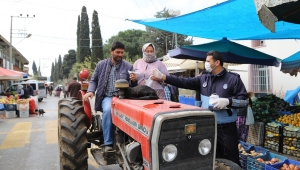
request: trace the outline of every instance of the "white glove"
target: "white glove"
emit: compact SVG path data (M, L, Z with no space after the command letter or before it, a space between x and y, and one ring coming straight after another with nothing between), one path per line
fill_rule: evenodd
M155 68L152 72L152 76L156 78L162 79L163 75L159 70Z
M229 100L226 98L219 98L219 100L218 101L213 104L215 104L214 107L218 109L229 109L227 107L229 104Z

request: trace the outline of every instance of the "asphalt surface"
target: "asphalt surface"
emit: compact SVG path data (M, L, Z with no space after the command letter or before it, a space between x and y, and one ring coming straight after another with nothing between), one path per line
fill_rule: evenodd
M11 170L59 170L59 157L57 128L58 118L58 100L64 97L62 93L60 98L48 95L48 97L41 102L39 102L39 108L44 109L46 113L42 116L31 115L27 118L13 118L9 119L5 118L3 111L0 115L0 169ZM88 162L89 166L89 170L117 170L121 169L118 165L100 166L96 163L89 151L89 157Z

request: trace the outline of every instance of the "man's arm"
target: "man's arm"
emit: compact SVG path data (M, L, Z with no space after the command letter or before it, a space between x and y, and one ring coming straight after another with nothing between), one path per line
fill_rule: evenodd
M234 84L234 96L230 98L229 99L229 107L237 108L246 107L248 105L249 101L249 96L243 83L239 76L238 78L237 76L236 82Z

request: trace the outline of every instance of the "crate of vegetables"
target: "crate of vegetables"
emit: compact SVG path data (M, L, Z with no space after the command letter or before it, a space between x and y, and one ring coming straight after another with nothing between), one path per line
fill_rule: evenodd
M278 134L267 131L265 135L264 147L268 149L274 150L275 151L283 153L282 152L283 137L282 134Z
M283 147L283 153L289 155L297 157L300 157L300 149L293 146L289 146L285 145Z
M239 153L239 160L241 164L242 169L246 170L247 168L247 158L249 152L250 154L250 150L254 150L254 146L251 144L241 141L240 140L238 145Z
M277 154L276 154L269 152L266 153L266 154L262 156L252 157L248 157L247 160L247 170L265 170L265 166L269 164L272 165L278 163L280 163L286 160L288 158Z
M273 122L269 123L267 123L265 127L265 131L267 131L277 134L283 134L283 127L281 123Z
M247 158L249 157L253 157L262 156L267 154L268 150L260 147L255 146L251 146L248 150L241 151L239 154L239 159L241 163L242 169L247 170Z
M285 161L270 165L271 164L269 164L265 166L265 170L300 170L300 162L289 159L286 159Z
M298 138L300 138L300 128L298 127L292 126L294 125L288 125L290 126L285 126L283 129L283 135L287 137Z

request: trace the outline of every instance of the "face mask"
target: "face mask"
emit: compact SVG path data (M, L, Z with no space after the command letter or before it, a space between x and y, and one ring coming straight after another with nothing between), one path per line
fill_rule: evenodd
M211 72L212 72L212 70L216 67L212 68L211 68L210 64L207 62L205 62L205 67L206 71Z
M151 63L157 60L156 57L157 56L153 53L154 54L150 53L143 52L143 58L147 63Z

